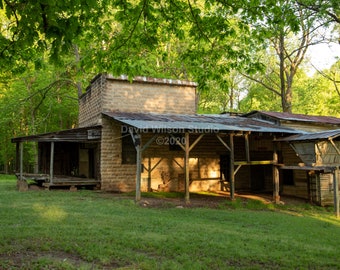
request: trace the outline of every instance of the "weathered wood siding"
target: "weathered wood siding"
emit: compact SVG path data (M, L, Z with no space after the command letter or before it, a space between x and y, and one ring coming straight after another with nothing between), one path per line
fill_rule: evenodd
M320 123L313 122L309 123L307 122L291 121L281 121L281 126L299 130L303 130L309 132L316 132L334 129L339 128L337 127L339 126L335 125Z
M283 195L294 196L299 198L308 199L308 178L307 171L303 170L294 170L293 173L294 184L292 185L283 185L281 194Z
M310 189L311 201L316 204L323 206L332 205L334 204L334 175L331 173L316 173L310 176ZM337 172L337 176L339 179L340 175L340 170L338 170ZM339 182L338 188L340 188L340 184Z
M281 178L281 195L293 196L301 198L308 199L308 178L307 171L303 170L294 170L292 174L293 179L291 179L292 184L288 185L285 185L283 179ZM280 158L279 163L285 164L287 166L295 166L298 164L303 162L300 156L297 155L291 146L287 143L282 142L280 145L281 154ZM283 175L283 173L280 174Z
M320 141L322 142L318 142L315 146L316 164L316 165L320 166L335 165L340 165L340 156L336 149L340 149L340 141L334 141L336 148L332 145L330 141Z
M313 177L313 181L311 187L312 188L314 192L311 194L313 195L312 200L313 202L318 204L322 206L333 205L334 203L334 175L331 173L320 173L322 174L318 174L317 173L315 177ZM340 176L340 170L337 170L337 177L339 180ZM338 190L340 187L340 183L338 183Z

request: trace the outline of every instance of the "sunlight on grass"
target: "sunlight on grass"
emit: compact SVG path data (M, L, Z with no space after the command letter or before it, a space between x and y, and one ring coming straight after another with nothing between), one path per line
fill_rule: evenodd
M33 204L32 208L40 217L46 221L53 222L60 222L64 219L66 218L67 214L64 210L56 206L52 205L50 205L48 206L36 203L34 204Z

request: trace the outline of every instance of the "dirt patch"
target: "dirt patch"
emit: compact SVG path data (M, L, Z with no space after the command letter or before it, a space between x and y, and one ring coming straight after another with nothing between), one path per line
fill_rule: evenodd
M81 268L90 269L115 269L121 267L121 263L113 261L107 264L103 264L99 262L89 262L85 260L76 254L72 254L60 251L43 251L39 252L33 251L22 251L18 252L13 252L6 254L0 254L0 269L18 269L22 270L39 269L77 269Z
M174 207L181 208L216 208L220 206L222 204L230 200L226 198L222 197L206 196L202 196L201 198L195 197L196 198L191 197L189 202L187 203L184 199L174 198L142 198L138 205L140 205L144 207L149 207L170 208Z
M220 208L229 204L233 204L229 194L222 192L211 195L199 194L190 194L190 199L188 204L183 198L160 198L148 197L142 198L139 204L144 207L165 208L169 208L173 207L180 208ZM246 193L244 194L240 193L235 195L235 200L241 204L245 205L249 203L263 203L264 205L272 203L272 199L271 195L267 194L252 194ZM294 205L305 204L307 200L296 198L286 197L282 197L280 203L281 204L290 205Z

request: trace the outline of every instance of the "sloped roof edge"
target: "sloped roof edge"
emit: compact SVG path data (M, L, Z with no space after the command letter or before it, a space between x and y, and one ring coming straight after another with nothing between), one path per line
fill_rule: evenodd
M275 141L289 141L287 142L294 141L306 141L325 140L334 139L340 137L340 129L334 129L336 130L331 130L319 132L312 132L310 133L293 135L288 137L278 139Z
M340 118L335 117L331 116L320 116L312 115L296 114L284 112L263 111L255 110L248 113L242 115L242 116L250 118L255 115L259 114L270 117L280 120L291 121L299 121L304 122L319 123L323 123L336 125L340 125Z
M165 132L169 133L172 131L180 132L205 133L212 133L236 131L247 132L278 133L293 134L298 134L303 132L289 128L281 127L265 122L238 116L220 115L207 115L197 114L189 115L179 114L139 113L134 113L120 112L114 111L116 112L104 112L103 115L129 126L136 128L136 130L151 131L160 133L161 132Z
M94 141L100 139L100 132L101 126L93 126L77 128L65 130L61 130L59 131L33 135L23 136L12 138L11 141L12 143L29 141L46 142L58 141L61 142L79 142Z

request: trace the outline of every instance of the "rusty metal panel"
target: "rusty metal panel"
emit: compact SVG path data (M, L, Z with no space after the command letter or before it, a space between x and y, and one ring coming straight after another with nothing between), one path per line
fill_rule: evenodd
M279 127L270 123L238 116L230 116L225 114L221 115L201 115L197 114L193 115L173 114L138 113L113 112L104 112L103 115L120 122L130 127L135 128L135 131L142 131L158 133L182 133L186 132L197 133L219 133L224 131L227 132L253 132L274 133L295 134L300 132L292 129Z
M284 112L261 111L260 111L252 111L252 112L245 114L244 115L244 116L249 117L258 117L256 118L268 117L279 120L288 121L292 121L309 122L318 124L321 123L335 125L340 125L340 118L329 116L319 116L311 115L299 114L295 114Z

